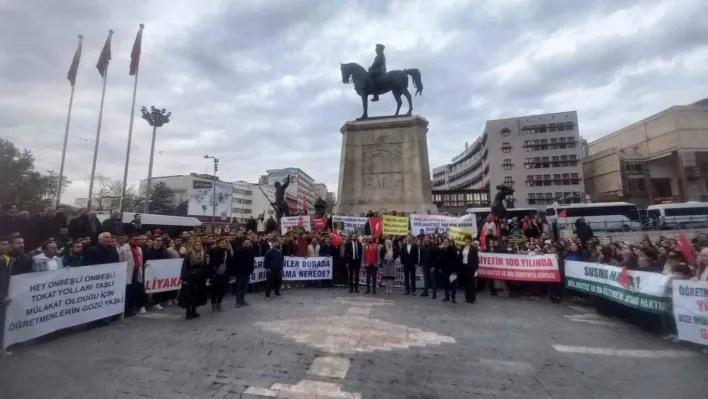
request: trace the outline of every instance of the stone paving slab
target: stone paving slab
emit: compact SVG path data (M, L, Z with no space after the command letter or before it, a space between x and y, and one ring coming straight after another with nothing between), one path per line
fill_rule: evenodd
M405 399L468 398L643 399L705 396L708 356L695 352L679 357L655 356L686 349L631 327L613 323L586 324L579 310L545 301L479 296L477 304L454 304L413 296L348 294L344 289L299 289L285 291L285 298L268 301L257 295L248 296L252 306L235 310L231 296L225 313L212 314L203 307L201 319L185 321L179 308L167 308L159 313L164 316L138 317L13 349L14 354L0 362L0 399L199 398L386 398ZM602 351L623 351L621 356L602 355ZM572 348L565 352L555 348Z

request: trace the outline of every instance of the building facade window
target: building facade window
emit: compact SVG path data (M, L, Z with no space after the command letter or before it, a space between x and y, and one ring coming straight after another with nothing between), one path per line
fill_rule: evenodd
M512 148L510 143L508 142L503 142L501 148L503 153L510 153Z
M504 137L505 137L509 136L511 131L507 128L504 128L500 130L500 134Z

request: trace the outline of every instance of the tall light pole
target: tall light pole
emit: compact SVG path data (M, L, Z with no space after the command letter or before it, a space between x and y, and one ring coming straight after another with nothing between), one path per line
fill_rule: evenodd
M161 127L165 124L170 122L171 112L166 112L166 108L158 109L153 106L150 107L150 112L148 112L147 108L143 106L141 110L142 114L142 118L146 120L153 128L151 150L150 154L149 167L146 189L146 196L145 200L144 213L149 213L149 208L151 193L151 182L153 165L153 161L156 137L156 131L158 127Z
M212 229L216 228L215 227L216 200L216 195L217 173L218 169L219 159L213 156L205 155L204 158L207 159L213 159L213 169L214 173L213 174L214 178L213 185L212 208Z

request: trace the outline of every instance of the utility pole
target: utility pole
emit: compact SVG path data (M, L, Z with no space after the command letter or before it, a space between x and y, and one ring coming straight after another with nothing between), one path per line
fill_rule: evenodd
M146 189L146 194L144 209L144 213L149 213L150 200L151 194L151 184L153 164L154 153L156 137L156 131L158 127L161 127L165 124L170 122L171 112L167 112L165 108L158 109L153 106L152 105L149 113L147 108L143 106L141 110L142 114L142 118L146 120L153 128L151 149L149 163L149 168Z
M216 194L217 174L219 162L218 158L214 156L205 155L204 158L207 159L213 159L213 183L212 206L212 229L215 229L216 199Z

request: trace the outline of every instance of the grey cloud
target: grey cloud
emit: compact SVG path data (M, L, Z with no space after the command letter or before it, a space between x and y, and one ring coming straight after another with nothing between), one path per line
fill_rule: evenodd
M337 186L342 124L360 115L360 102L350 85L341 84L338 62L357 62L367 67L372 60L375 42L387 44L388 68L420 68L425 86L423 97L414 98L414 110L430 120L429 149L432 167L443 163L482 133L485 120L539 109L549 112L578 109L582 131L593 136L627 124L670 105L694 101L708 82L707 77L688 74L681 64L683 54L700 51L706 40L705 6L699 1L680 2L681 12L671 14L657 25L662 27L630 41L619 36L601 43L588 43L577 53L544 62L534 62L521 78L502 83L491 71L567 28L639 3L634 1L580 2L569 0L526 1L513 6L498 2L450 2L443 4L369 1L317 2L313 0L252 2L209 1L196 6L186 0L169 3L148 2L119 4L28 0L0 10L0 135L34 151L41 168L57 169L69 89L66 75L78 32L87 37L78 81L67 168L73 180L85 179L92 155L101 85L94 66L109 27L116 29L97 171L120 179L126 150L132 80L127 74L130 51L138 23L146 23L129 180L136 181L147 174L151 129L140 117L139 106L153 104L173 111L173 122L159 130L154 175L209 171L203 155L207 153L221 157L221 177L230 180L254 180L268 168L298 166L333 189ZM611 83L619 91L603 104L589 104L582 95ZM394 112L395 101L386 94L380 103L369 104L372 116ZM652 60L674 60L675 65L667 70L634 71ZM579 93L573 101L557 104L556 95L571 88ZM415 13L429 19L404 20ZM421 38L413 44L405 42L410 37ZM452 36L446 49L437 48ZM451 7L445 12L435 12L439 7ZM486 99L471 106L473 98Z

